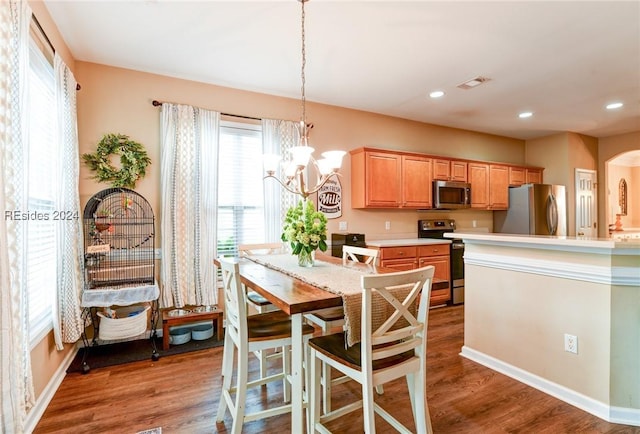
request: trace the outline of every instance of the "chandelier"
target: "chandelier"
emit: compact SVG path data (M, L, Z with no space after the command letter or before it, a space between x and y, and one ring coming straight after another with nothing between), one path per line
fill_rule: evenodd
M301 70L301 96L302 118L297 126L300 139L298 146L293 147L288 151L291 155L289 160L283 161L281 155L268 154L264 156L264 166L266 174L265 178L274 178L288 191L300 195L305 199L310 195L318 191L333 175L337 175L342 163L342 159L346 152L338 150L325 152L320 155L324 158L317 160L312 157L314 150L308 143L309 131L313 126L306 123L305 67L306 63L305 36L305 3L310 0L298 0L301 4L302 65ZM308 166L315 167L316 180L315 185L309 186L305 180ZM276 173L281 163L284 174L283 179L278 178Z

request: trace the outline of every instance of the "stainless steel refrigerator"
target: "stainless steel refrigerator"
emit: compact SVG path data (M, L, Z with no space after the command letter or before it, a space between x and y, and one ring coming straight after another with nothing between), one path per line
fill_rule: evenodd
M494 232L502 233L567 236L567 226L566 193L565 186L561 185L537 184L526 184L521 186L509 188L509 209L505 211L494 211Z

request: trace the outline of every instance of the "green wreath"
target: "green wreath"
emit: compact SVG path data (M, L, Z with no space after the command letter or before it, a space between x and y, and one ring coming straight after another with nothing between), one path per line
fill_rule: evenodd
M146 168L151 161L142 145L134 141L130 140L128 136L120 134L106 134L98 144L95 154L83 154L82 157L85 163L95 174L92 178L100 182L110 182L113 187L121 187L133 189L136 182L146 174ZM110 156L113 154L120 155L121 170L117 170L110 162Z

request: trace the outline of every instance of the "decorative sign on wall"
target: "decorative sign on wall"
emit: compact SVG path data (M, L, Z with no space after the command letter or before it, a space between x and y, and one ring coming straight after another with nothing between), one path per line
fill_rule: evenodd
M326 182L320 189L318 192L318 203L317 210L324 213L327 218L330 219L338 218L342 216L342 188L339 180L337 177L333 177Z

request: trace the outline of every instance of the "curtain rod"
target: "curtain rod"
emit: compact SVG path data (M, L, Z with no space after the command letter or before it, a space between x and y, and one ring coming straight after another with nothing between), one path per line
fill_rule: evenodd
M262 121L262 119L260 118L234 114L226 113L221 112L220 114L226 116L228 116L240 118L253 120ZM156 100L153 100L152 103L153 106L157 107L161 106L164 102Z
M32 19L38 28L44 39L49 46L55 55L56 50L43 28L34 14L32 14ZM78 82L76 85L76 89L78 92L81 88L81 86Z

